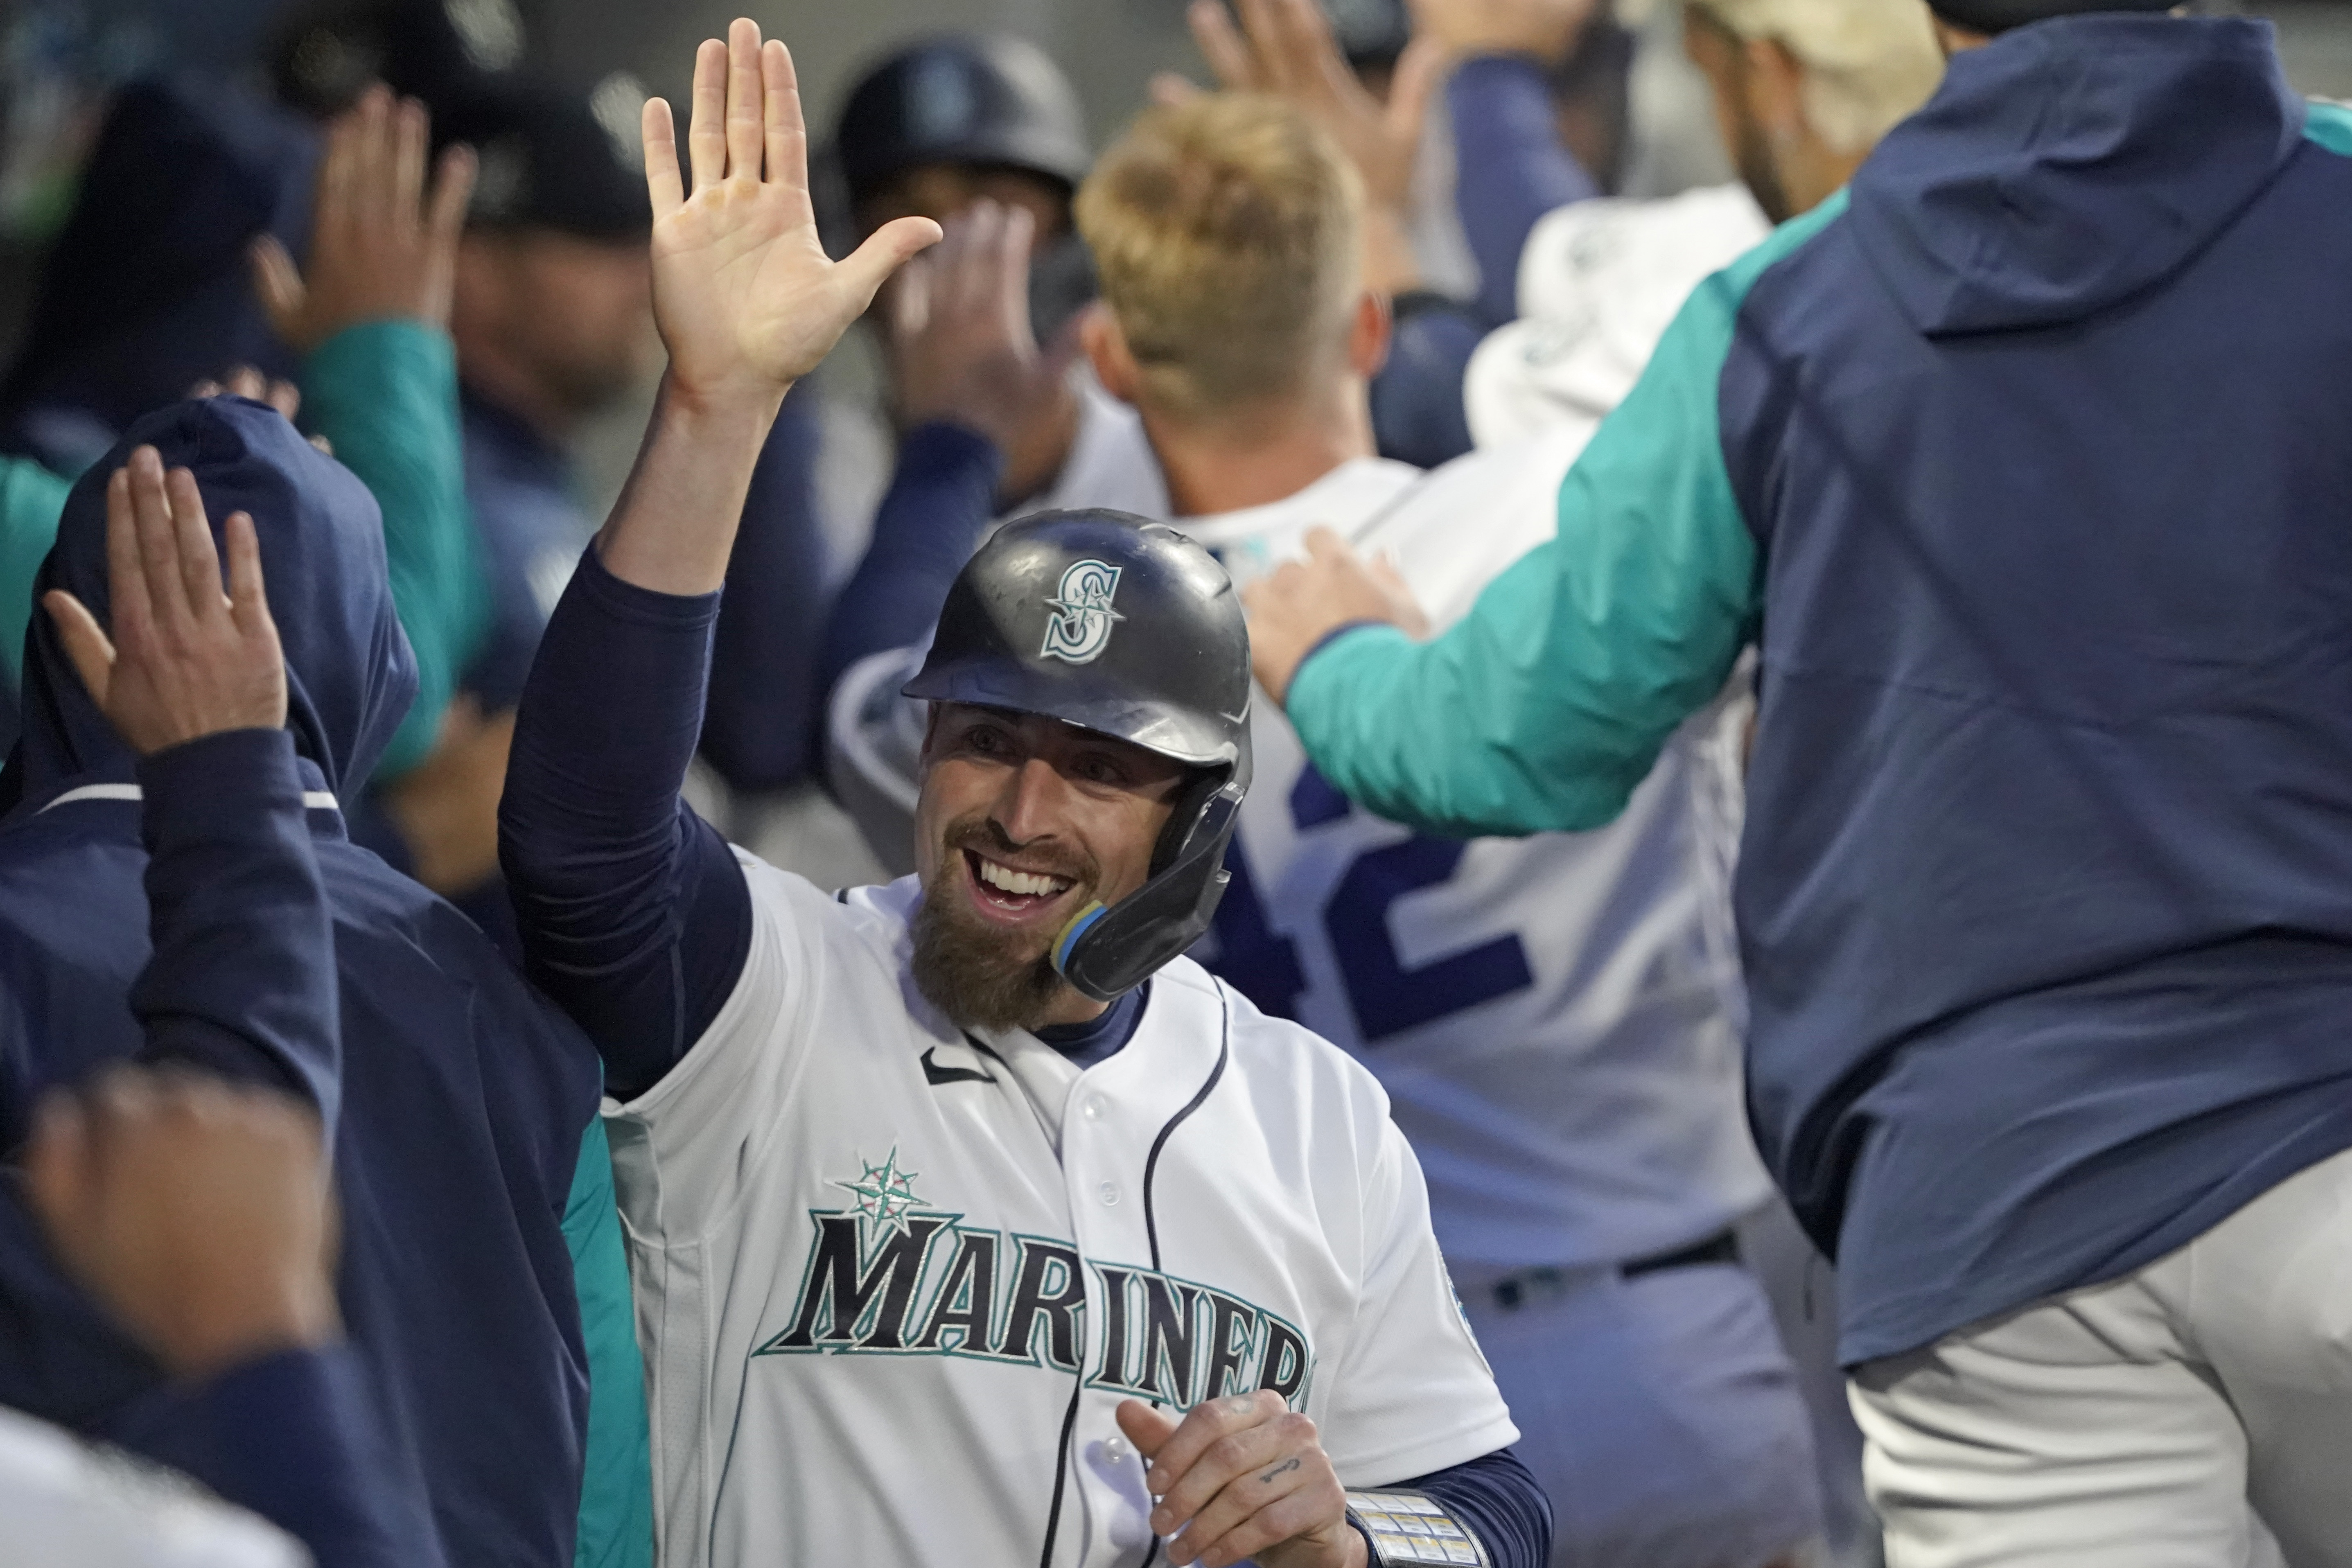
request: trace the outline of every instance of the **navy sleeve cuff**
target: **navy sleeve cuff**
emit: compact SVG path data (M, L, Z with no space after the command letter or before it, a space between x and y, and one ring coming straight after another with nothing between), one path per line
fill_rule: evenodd
M945 474L961 477L971 471L984 469L992 492L1001 479L1005 458L994 442L967 426L947 420L931 420L908 430L900 446L897 465L900 474L928 479Z
M290 731L256 728L215 732L146 755L138 762L136 775L143 792L142 837L151 854L160 854L184 843L272 837L289 816L299 826L304 793Z
M599 550L593 544L583 552L569 592L578 595L603 614L637 625L688 630L706 629L716 624L723 590L702 595L675 595L646 588L622 580L603 565Z

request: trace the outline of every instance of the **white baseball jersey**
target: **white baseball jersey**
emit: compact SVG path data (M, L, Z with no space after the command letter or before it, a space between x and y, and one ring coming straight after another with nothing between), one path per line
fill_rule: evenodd
M1424 1166L1449 1262L1465 1289L1532 1266L1619 1262L1700 1239L1765 1200L1769 1189L1744 1122L1739 1043L1727 1006L1739 981L1726 923L1710 918L1723 888L1710 863L1736 826L1718 807L1728 755L1709 713L1678 731L1616 823L1597 832L1457 841L1423 837L1353 807L1311 769L1281 711L1261 697L1253 709L1255 766L1207 961L1265 1008L1297 1017L1376 1071ZM1489 579L1552 531L1559 482L1583 437L1569 431L1549 440L1471 455L1429 473L1374 458L1348 463L1281 503L1179 522L1244 584L1300 550L1307 529L1329 525L1367 552L1390 552L1436 626L1461 616Z
M1557 432L1586 438L1634 385L1666 327L1696 285L1766 237L1771 226L1744 186L1735 183L1657 200L1598 199L1570 204L1539 219L1522 251L1517 286L1520 318L1489 334L1474 354L1465 376L1465 405L1471 431L1481 448Z
M1150 1544L1141 1465L1116 1427L1114 1408L1131 1396L1181 1407L1223 1393L1273 1387L1316 1420L1343 1481L1364 1487L1423 1475L1502 1448L1517 1436L1457 1308L1430 1227L1422 1174L1372 1076L1297 1025L1266 1017L1187 959L1160 971L1126 1047L1084 1071L1029 1034L961 1034L921 999L910 978L908 922L920 896L913 879L834 896L740 851L755 914L750 952L734 994L681 1063L642 1098L606 1110L646 1352L658 1537L664 1568L843 1563L1140 1564Z

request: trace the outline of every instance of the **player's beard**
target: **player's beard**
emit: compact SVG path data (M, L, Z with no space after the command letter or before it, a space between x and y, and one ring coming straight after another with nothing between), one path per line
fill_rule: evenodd
M912 925L912 972L919 991L959 1027L995 1032L1016 1028L1032 1029L1043 1024L1066 984L1050 962L1050 943L1034 953L1024 951L1036 938L1032 932L1014 933L989 924L966 907L956 870L966 847L1007 858L1017 852L994 822L978 815L950 825L942 836L942 851ZM1075 898L1066 908L1084 908L1099 879L1098 868L1090 864L1053 867L1053 874L1071 879Z

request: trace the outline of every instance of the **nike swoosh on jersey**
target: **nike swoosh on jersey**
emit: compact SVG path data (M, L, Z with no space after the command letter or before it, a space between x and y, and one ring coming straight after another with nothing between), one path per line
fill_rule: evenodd
M920 1058L928 1085L938 1086L965 1081L993 1082L992 1077L985 1072L958 1068L941 1066L933 1059L937 1047L926 1048Z

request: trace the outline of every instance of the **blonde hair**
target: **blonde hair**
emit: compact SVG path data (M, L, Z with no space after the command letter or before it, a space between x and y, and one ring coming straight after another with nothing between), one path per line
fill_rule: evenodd
M1357 171L1329 136L1290 104L1261 94L1221 93L1146 110L1099 159L1076 198L1076 222L1093 252L1103 295L1141 373L1146 397L1181 419L1209 419L1297 391L1341 339L1360 286L1363 196Z
M1926 102L1942 78L1945 61L1922 0L1689 0L1693 7L1740 39L1780 43L1804 68L1805 116L1823 142L1841 153L1864 153L1890 129Z

